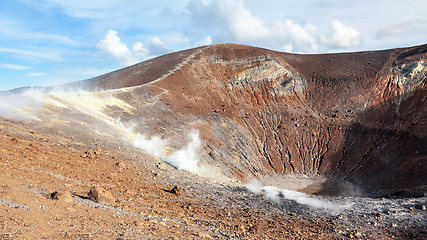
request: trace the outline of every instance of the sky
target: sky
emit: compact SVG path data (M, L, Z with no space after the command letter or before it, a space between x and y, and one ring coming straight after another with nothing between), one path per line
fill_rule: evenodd
M427 0L419 0L286 0L158 0L154 1L132 0L1 0L0 13L0 91L27 86L49 86L87 79L125 67L161 55L198 46L223 43L236 43L295 53L324 53L375 50L427 44Z

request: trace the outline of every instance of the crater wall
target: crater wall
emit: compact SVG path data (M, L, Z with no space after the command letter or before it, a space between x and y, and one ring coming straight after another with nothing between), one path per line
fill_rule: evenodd
M284 53L240 45L226 44L192 49L159 57L118 71L78 83L86 89L126 90L113 93L134 107L133 113L123 114L123 120L145 122L145 131L179 138L186 129L197 128L203 139L203 160L216 167L227 176L245 179L275 174L302 174L310 176L322 176L348 181L360 186L371 196L420 196L427 192L427 170L426 107L427 45L403 49L353 53L314 55L301 55Z

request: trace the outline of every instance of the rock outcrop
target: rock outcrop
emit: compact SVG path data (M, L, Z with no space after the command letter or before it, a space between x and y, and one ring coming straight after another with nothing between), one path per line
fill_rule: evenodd
M102 187L98 186L93 186L88 193L88 198L98 203L112 205L114 202L114 198L112 194L109 191Z

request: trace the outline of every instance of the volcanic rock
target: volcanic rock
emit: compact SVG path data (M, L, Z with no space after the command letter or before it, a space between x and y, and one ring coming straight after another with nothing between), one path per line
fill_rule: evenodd
M182 192L183 191L181 187L177 185L175 185L172 189L168 190L165 190L165 191L176 195L180 195Z
M419 210L423 210L423 211L427 210L427 207L425 205L421 204L417 204L416 206L415 204L415 208Z
M115 166L121 169L126 169L127 168L127 164L123 161L118 161L120 162L115 163Z
M62 202L65 202L72 203L73 201L72 193L70 191L66 190L62 191L56 191L54 192L50 195L52 199L58 200Z
M114 202L115 201L113 195L108 191L102 187L98 186L93 186L88 193L88 197L89 199L98 203L112 205Z

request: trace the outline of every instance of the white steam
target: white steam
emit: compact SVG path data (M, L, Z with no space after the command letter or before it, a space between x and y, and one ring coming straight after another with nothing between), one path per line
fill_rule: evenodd
M199 151L201 148L201 142L198 131L194 130L188 135L191 137L191 142L187 144L184 148L179 150L175 152L171 155L162 159L178 169L182 169L194 173L199 173L198 160L199 162Z
M284 196L284 198L291 200L293 200L298 203L301 204L307 205L314 208L322 208L330 210L340 210L341 208L342 207L332 202L323 200L307 195L307 194L295 191L283 189L280 193Z
M246 188L250 191L257 194L262 193L263 189L263 187L260 181L254 180L250 181L247 185L246 183Z
M277 188L273 186L264 186L263 188L263 192L265 196L266 197L276 202L279 202L280 200L280 195L279 197L280 190Z
M164 139L163 139L159 136L154 136L149 139L148 140L145 136L138 133L135 138L132 144L135 147L145 151L153 155L157 156L161 158L165 156L166 155L166 151L165 150L167 146L168 141Z
M66 109L72 109L87 115L94 117L111 125L115 125L114 119L108 116L104 111L107 107L115 106L120 108L124 111L128 111L133 107L107 92L88 92L77 89L68 89L66 90L59 87L53 88L31 88L16 94L10 93L5 93L0 96L0 117L11 120L22 121L40 120L39 118L43 112L49 112L53 109L61 108ZM50 115L48 119L43 119L48 121L53 120Z
M37 120L37 113L44 105L49 104L54 106L58 106L61 104L59 102L47 96L47 94L35 89L30 89L19 94L9 94L0 96L0 116L8 120L25 121Z
M134 107L117 98L110 92L65 91L58 88L49 90L40 88L41 89L30 89L17 94L8 94L0 95L0 117L11 120L22 121L55 121L51 113L57 109L66 109L75 110L94 119L104 123L108 126L110 130L114 130L110 134L122 136L123 140L130 143L135 147L143 150L158 157L176 168L203 175L206 169L199 167L199 156L202 143L199 137L199 131L193 130L188 134L189 143L182 148L173 152L168 151L168 145L172 140L165 139L159 136L155 136L148 138L139 133L135 132L135 123L127 127L118 119L113 119L106 111L113 106L121 109L125 112L131 111ZM105 131L100 131L99 134L105 134Z
M265 197L279 203L282 198L295 201L299 204L307 205L312 208L329 210L334 212L338 212L343 210L344 206L339 205L335 203L308 195L307 194L291 190L283 189L278 188L274 186L263 186L258 180L253 180L246 185L246 188L252 192L259 194L263 193Z
M201 148L201 141L199 137L199 132L196 130L192 130L189 135L189 137L191 140L186 146L181 149L176 151L169 155L168 155L166 150L169 141L161 138L160 136L154 136L149 139L142 135L137 134L133 142L133 146L145 151L158 157L176 168L188 171L197 174L201 173L198 165L199 159L199 152Z

